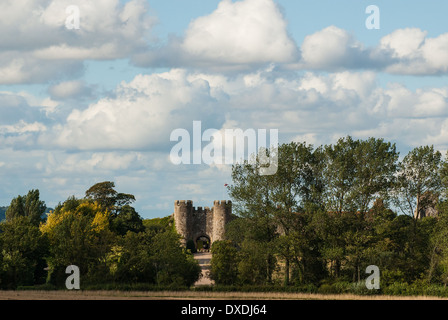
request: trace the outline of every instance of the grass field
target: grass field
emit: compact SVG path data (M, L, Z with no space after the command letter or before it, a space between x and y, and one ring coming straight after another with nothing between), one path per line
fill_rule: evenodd
M381 296L334 295L313 294L291 293L281 293L277 292L269 293L262 293L252 292L248 293L240 292L176 292L162 291L158 292L124 291L0 291L0 300L448 300L443 298L423 296L415 297Z

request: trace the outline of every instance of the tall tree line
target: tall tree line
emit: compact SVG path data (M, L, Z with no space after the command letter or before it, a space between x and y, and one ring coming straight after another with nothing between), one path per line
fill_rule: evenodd
M58 205L48 216L44 215L46 208L45 202L40 199L38 190L31 190L27 195L15 197L6 211L6 220L0 223L0 289L16 289L20 287L41 285L53 288L64 288L67 275L65 271L67 266L74 265L79 267L81 275L81 288L94 285L98 287L124 284L131 285L140 284L160 286L190 286L199 278L201 270L197 262L181 245L179 236L175 231L169 218L161 219L155 222L143 220L131 205L136 198L131 194L117 193L114 182L106 181L94 185L86 191L86 197L79 199L72 196Z
M278 171L276 175L268 176L258 175L260 162L245 162L233 166L232 175L233 182L228 191L235 203L235 212L239 217L227 227L227 241L215 244L212 265L212 275L218 283L259 284L270 284L281 281L285 285L345 281L356 282L361 280L368 265L379 265L385 283L409 283L420 281L446 283L448 272L446 266L448 248L444 235L448 234L446 222L447 216L446 192L448 185L448 164L433 146L417 147L401 158L395 144L376 138L357 140L347 136L330 145L316 147L302 143L290 143L279 146L278 151ZM437 217L425 217L425 213L430 208L438 211ZM222 260L231 261L232 265L226 265ZM233 270L231 277L228 270Z

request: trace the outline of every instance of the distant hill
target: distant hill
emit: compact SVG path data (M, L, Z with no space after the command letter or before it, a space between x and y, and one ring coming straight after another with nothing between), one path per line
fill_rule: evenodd
M0 207L0 222L4 220L5 220L5 215L7 207Z
M8 207L6 206L2 206L4 207L0 207L0 222L5 220L6 218L6 211ZM43 216L41 217L44 219L46 219L47 215L48 212L55 210L52 208L47 208Z

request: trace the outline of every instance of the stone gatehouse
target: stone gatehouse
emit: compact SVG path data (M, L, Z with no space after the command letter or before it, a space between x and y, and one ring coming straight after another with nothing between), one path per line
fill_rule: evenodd
M214 204L212 208L206 207L193 208L193 201L189 200L177 200L174 204L174 221L177 232L181 235L184 246L189 240L193 240L197 247L198 242L207 239L210 247L214 241L224 240L225 225L231 220L232 214L232 205L231 201L224 200L220 201L214 201Z

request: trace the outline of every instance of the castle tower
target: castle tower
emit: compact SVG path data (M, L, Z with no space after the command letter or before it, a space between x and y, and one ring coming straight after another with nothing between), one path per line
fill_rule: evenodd
M177 200L174 204L174 221L177 231L182 237L183 245L186 245L187 240L190 239L190 235L192 228L192 220L191 222L193 208L193 204L191 200L186 201L184 200Z
M194 208L192 200L178 200L174 202L174 214L173 212L174 221L177 232L181 237L182 244L185 246L188 241L192 239L195 243L200 238L204 237L210 241L210 245L215 241L224 240L225 226L231 219L232 209L232 205L231 201L221 200L223 201L214 201L214 206L210 211L209 207L202 207Z
M225 226L230 220L232 209L232 201L221 200L223 201L214 201L213 214L213 224L212 237L212 242L222 240L224 239L225 230Z

